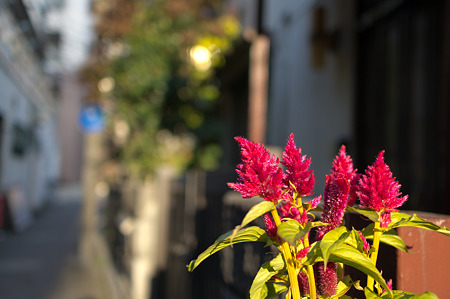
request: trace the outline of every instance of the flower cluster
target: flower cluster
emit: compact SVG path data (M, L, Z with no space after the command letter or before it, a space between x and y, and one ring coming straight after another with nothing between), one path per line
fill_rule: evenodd
M234 138L238 141L241 147L242 163L237 166L237 172L239 176L238 183L228 183L228 186L241 193L243 198L248 198L256 196L260 196L266 200L277 203L281 196L283 183L283 173L279 165L279 159L272 155L270 153L262 144L251 142L241 137Z
M432 230L450 237L450 230L423 219L415 214L411 215L396 211L409 198L400 192L400 185L394 177L384 159L384 150L378 154L373 164L368 167L364 174L358 174L351 157L347 154L345 146L341 147L332 163L331 172L327 175L323 194L305 202L303 198L313 194L315 179L314 172L310 169L311 159L302 154L302 150L296 147L293 134L291 134L280 159L271 154L262 144L252 142L242 137L235 137L241 148L242 162L236 169L238 176L237 182L227 184L246 198L259 196L263 199L248 211L241 224L217 238L215 242L186 266L192 272L202 261L225 247L244 242L263 242L272 247L272 259L264 263L256 274L249 292L250 299L271 298L286 292L286 298L299 299L308 298L312 299L341 298L353 287L357 290L363 291L366 298L438 298L434 294L427 292L417 296L411 293L392 289L393 280L385 280L376 265L381 241L407 253L407 246L393 228L408 226ZM373 222L361 230L347 227L344 223L344 216L347 211L360 214ZM344 275L343 266L355 268L367 275L366 283ZM262 215L266 229L257 225L245 227ZM359 197L359 208L355 207Z
M239 143L241 147L242 163L237 166L237 172L239 176L238 183L228 183L228 186L241 193L242 197L247 198L255 196L259 196L267 200L276 203L280 200L283 194L287 198L295 193L301 196L312 194L315 180L313 171L309 170L310 162L310 158L301 155L301 149L296 147L294 141L294 135L291 134L283 154L283 159L282 164L287 168L284 174L279 165L279 159L273 155L261 144L252 142L240 137L235 138Z
M277 213L283 221L290 219L296 220L304 228L312 219L308 217L310 209L315 209L321 200L321 196L317 197L310 201L308 209L304 209L301 198L313 194L315 180L314 171L309 169L312 160L303 155L301 148L297 148L294 141L294 134L290 134L280 162L285 167L285 171L281 170L279 159L272 155L263 145L249 141L241 137L236 138L241 147L242 163L237 166L238 183L227 183L230 187L239 192L245 198L260 196L265 200L273 202L277 207ZM361 208L373 210L378 213L381 227L386 228L391 221L390 213L400 206L407 200L408 196L401 196L400 189L400 184L396 181L384 160L384 151L380 152L373 165L369 166L365 174L361 176L354 167L351 157L347 155L345 146L342 146L333 162L330 174L326 176L326 182L323 197L323 212L320 220L325 224L316 228L315 241L321 241L325 234L341 226L347 206L354 206L359 196ZM322 261L314 265L314 276L317 293L321 295L332 296L336 293L338 280L336 263L329 263L326 267ZM279 241L277 233L277 226L272 216L268 213L263 216L269 238ZM305 272L300 271L297 277L301 294L309 294L310 290L309 279ZM295 256L298 260L302 260L310 248L307 242L303 241ZM368 256L370 247L363 234L359 232L363 246L363 250Z
M381 151L378 155L373 165L369 166L365 174L360 178L356 193L360 199L360 207L366 209L370 209L375 211L380 214L381 226L383 227L387 227L391 221L390 213L394 211L404 203L408 199L408 195L402 196L400 189L401 185L396 180L393 176L388 165L384 161L384 151Z
M284 188L287 190L286 195L292 196L295 192L300 196L304 196L311 195L315 184L315 177L313 171L309 169L311 162L311 158L306 158L306 154L302 156L301 148L296 148L294 140L294 134L291 134L289 138L282 156L283 158L282 164L286 167L286 173L284 173L283 178ZM288 201L291 197L287 197Z

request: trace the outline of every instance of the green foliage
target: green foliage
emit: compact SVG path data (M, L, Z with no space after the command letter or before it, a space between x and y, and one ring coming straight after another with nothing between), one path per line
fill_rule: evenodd
M325 234L321 241L315 242L308 251L306 259L302 261L304 266L313 265L318 262L330 262L341 263L359 270L371 277L377 282L377 287L381 287L382 292L377 293L367 288L364 290L366 298L400 298L417 299L422 298L426 299L438 298L433 294L429 292L419 295L396 290L390 291L382 275L369 258L368 253L363 251L363 242L357 231L353 229L349 231L346 227L341 226ZM220 250L234 243L259 241L271 243L263 229L256 227L243 228L257 218L271 211L275 208L272 202L264 201L254 206L246 215L240 226L218 238L215 243L206 250L188 265L189 272L193 270L205 259ZM288 290L288 281L285 274L286 264L282 254L278 254L274 259L262 265L255 277L250 290L250 298L271 298ZM393 221L381 237L381 242L407 252L407 249L403 241L392 228L406 226L428 229L448 235L448 230L444 227L440 227L415 215L410 215L402 213L392 213ZM297 220L285 219L278 228L278 236L295 248L298 244L309 232L313 226L310 221L304 228ZM362 290L358 282L354 282L347 276L340 280L337 289L337 293L330 298L348 298L344 295L352 286ZM374 224L370 223L362 232L369 239L373 238ZM374 219L374 215L363 210L350 209L361 213Z
M150 5L145 1L136 1L130 31L114 43L124 50L108 58L103 76L111 76L115 81L115 87L108 95L113 101L113 106L110 112L112 126L117 119L124 121L130 129L125 142L117 144L116 157L128 171L141 175L151 173L160 163L169 163L182 170L192 164L208 170L217 168L221 155L221 150L217 145L221 132L221 126L214 117L220 92L215 79L214 67L222 67L225 62L224 55L232 49L233 42L239 35L240 30L237 22L233 17L221 14L221 1L201 1L188 5L182 1L164 1L156 0ZM204 45L211 54L211 66L204 70L198 70L190 59L189 52L195 45ZM162 130L170 132L172 141L177 141L169 144L157 137ZM206 18L199 13L201 6L215 11L213 16ZM189 146L176 145L188 139Z
M367 298L437 298L434 294L427 292L419 295L392 289L392 281L386 282L381 273L376 266L380 251L380 242L406 252L409 250L395 229L403 227L412 227L424 229L450 236L449 230L417 216L393 211L398 205L396 201L397 191L394 187L394 199L382 194L386 198L394 201L380 209L370 210L347 207L347 212L360 214L370 223L361 231L349 229L343 225L342 209L346 206L347 202L341 200L342 194L349 196L348 179L341 190L331 183L327 184L324 210L322 218L325 223L315 220L315 216L309 211L318 204L317 199L305 205L296 192L289 193L289 189L282 189L283 194L278 201L280 209L271 201L265 200L252 207L245 216L240 225L221 237L195 260L189 264L188 268L191 272L202 261L219 250L233 243L259 241L266 242L266 246L273 246L275 257L271 261L264 263L256 274L250 289L250 298L269 298L286 291L286 299L351 298L345 294L352 287L363 292ZM273 162L260 163L261 156L258 152L253 158L251 167L237 169L245 169L246 173L253 175L253 179L247 179L245 185L248 190L254 190L255 184L261 184L263 190L279 187L281 180L277 181L268 173L263 170ZM375 186L369 186L363 180L357 186L369 189L372 199L380 200L380 192L393 193L387 187L397 186L388 172L379 170L375 175ZM344 266L356 269L367 275L366 289L362 288L359 282L343 276ZM258 227L243 228L248 224L269 212L274 221L265 220L266 229L270 232L270 236ZM333 171L339 168L349 168L348 172L353 172L342 152L333 163ZM339 205L339 218L327 221L335 210L327 209L329 203ZM339 226L324 234L325 225L334 225ZM310 236L314 236L313 230L318 227L315 242L310 245ZM306 159L289 153L287 149L283 154L283 159L289 154L297 159ZM244 164L248 158L248 154L243 154ZM383 182L376 180L388 174ZM340 182L345 182L343 177L337 177ZM372 191L378 188L382 190L377 193ZM238 189L245 197L247 193ZM291 172L289 165L284 166ZM370 245L366 239L372 240ZM385 163L383 169L388 169Z
M187 267L189 271L193 271L197 266L207 258L226 247L235 244L245 242L267 242L268 238L266 232L262 229L256 226L252 226L241 230L236 233L232 239L233 231L230 231L220 236L214 243L198 256L196 260L191 261Z
M357 285L358 285L359 282L353 282L350 277L351 276L346 276L341 280L340 280L338 284L337 289L336 295L333 296L332 299L337 298L344 298L345 295L352 286Z
M424 229L438 232L447 236L450 236L450 231L445 227L441 227L431 222L425 220L421 218L415 214L411 215L403 213L398 212L394 212L391 217L392 221L388 228L407 227L405 226L420 228Z
M347 205L346 210L348 212L353 212L358 213L366 217L370 220L374 222L377 222L379 217L377 213L375 211L371 210L358 209L353 207L348 207Z
M233 232L231 239L232 240L239 230L240 230L248 224L254 220L267 213L274 209L275 209L275 205L272 202L268 201L262 201L251 208L247 213L243 219L242 223L240 225L236 226Z
M253 281L252 285L250 289L250 299L267 298L268 293L271 288L274 292L273 296L284 289L281 285L279 289L276 285L272 284L270 289L266 284L273 276L278 274L282 270L285 268L285 264L282 255L278 254L275 258L270 261L263 264L257 273Z
M386 282L379 271L365 255L360 251L352 246L349 245L344 242L340 242L340 245L333 248L333 250L329 253L328 260L332 262L342 263L357 269L361 271L369 276L373 277L384 289L388 289ZM305 265L312 265L318 262L324 262L324 255L321 249L321 241L314 243L308 254L308 259L305 263ZM344 235L339 232L335 234L331 234L336 241ZM329 237L329 241L332 241L333 238Z
M430 292L426 292L422 294L415 294L398 290L394 290L392 294L386 293L382 294L381 296L367 288L365 288L364 292L367 299L378 299L380 298L385 299L389 298L398 299L437 299L438 297L434 294Z
M320 247L322 254L323 259L326 269L326 267L330 254L337 248L346 240L349 235L349 234L348 230L344 227L339 227L327 233L326 233L320 242Z
M311 223L309 223L303 228L299 222L295 220L289 219L282 223L281 224L278 228L278 235L284 240L290 244L290 245L295 246L297 245L297 241L301 240L309 231L311 228Z
M403 240L397 233L394 229L393 229L383 233L380 239L381 242L388 245L405 252L409 252ZM373 239L374 228L374 224L372 223L364 229L363 230L362 232L367 239Z

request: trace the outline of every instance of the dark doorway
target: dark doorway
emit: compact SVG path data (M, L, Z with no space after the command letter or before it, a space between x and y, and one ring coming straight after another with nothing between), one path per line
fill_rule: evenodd
M388 0L380 1L367 0L358 2L357 16L358 24L357 99L356 135L358 147L358 168L361 170L372 164L379 150L386 149L385 159L393 172L402 185L402 192L410 196L405 208L409 209L450 214L448 174L449 170L449 132L448 128L449 104L448 84L449 80L449 21L450 17L448 1L396 1Z

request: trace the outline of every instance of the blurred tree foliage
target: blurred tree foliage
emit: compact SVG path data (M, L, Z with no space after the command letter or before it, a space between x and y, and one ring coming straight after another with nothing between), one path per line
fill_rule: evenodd
M217 117L217 103L220 93L219 83L215 76L215 69L224 66L226 53L232 51L233 43L240 35L239 24L233 16L225 13L222 1L216 0L168 0L164 1L152 0L116 0L112 1L98 0L94 4L94 10L97 20L96 28L98 40L93 50L91 61L82 72L83 79L90 85L90 98L96 101L100 99L107 112L110 156L134 174L144 175L151 172L162 163L169 163L181 170L191 166L198 166L208 170L216 168L222 152L217 144L221 134L221 125Z

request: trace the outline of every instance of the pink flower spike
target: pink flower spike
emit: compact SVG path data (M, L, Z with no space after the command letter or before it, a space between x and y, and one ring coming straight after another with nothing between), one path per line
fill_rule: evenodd
M265 215L264 213L264 222L266 227L267 235L271 238L276 239L277 237L277 227L274 220L273 219L267 212Z
M313 199L309 202L311 205L310 209L314 209L319 205L322 198L322 197L320 194L319 196Z
M317 291L320 295L324 295L330 297L336 294L337 290L338 279L337 274L337 263L331 262L327 263L327 267L326 270L323 262L319 262L314 265L314 272L316 277L316 281Z
M304 196L311 195L314 187L315 181L315 177L313 171L308 169L311 163L311 158L306 158L306 154L302 156L301 148L296 148L294 140L294 134L291 133L284 151L282 156L283 160L282 163L286 168L286 172L283 176L283 180L285 187L291 196L296 190L300 196Z
M387 281L387 285L390 291L391 290L392 292L393 288L393 283L392 279L389 279L389 281ZM386 291L387 290L383 290L382 293L385 293Z
M326 233L340 226L346 209L348 196L349 192L349 185L347 181L343 178L336 178L332 175L327 175L326 180L326 184L324 194L324 205L321 222L329 223L329 225L319 227L317 231L316 239L317 241L321 240Z
M308 218L308 212L305 210L303 210L303 212L300 217L300 223L304 226L306 225L309 219Z
M281 214L282 218L288 218L296 220L300 223L301 223L301 216L299 211L298 208L293 205L289 203L284 203L283 201L283 203L279 208L279 213Z
M299 251L296 256L298 260L302 260L305 256L306 257L309 250L311 246L309 246L300 250Z
M381 215L380 224L381 228L387 228L391 222L391 216L390 212L386 212Z
M378 213L395 211L399 207L408 199L408 195L401 197L400 185L393 176L388 165L384 161L384 151L381 151L372 165L368 167L365 174L360 178L357 193L360 198L360 208L371 209Z
M356 190L357 182L360 175L356 173L357 169L353 169L353 162L350 156L346 154L346 146L342 145L338 154L334 160L332 164L332 168L331 173L333 175L337 178L342 177L346 179L350 185L350 191L347 206L353 206L357 199Z
M310 293L309 288L309 284L308 277L305 273L301 272L299 272L298 277L299 288L300 290L301 296L305 296L309 294Z
M367 241L367 240L361 231L358 231L360 237L363 242L363 251L367 253L369 252L370 248L370 246L368 242Z
M239 176L237 183L228 183L229 187L241 193L243 198L249 198L255 196L259 196L276 204L281 197L283 182L283 173L279 165L279 160L266 149L262 144L251 142L244 138L240 137L234 138L240 143L242 159L243 164L238 164L236 171Z

